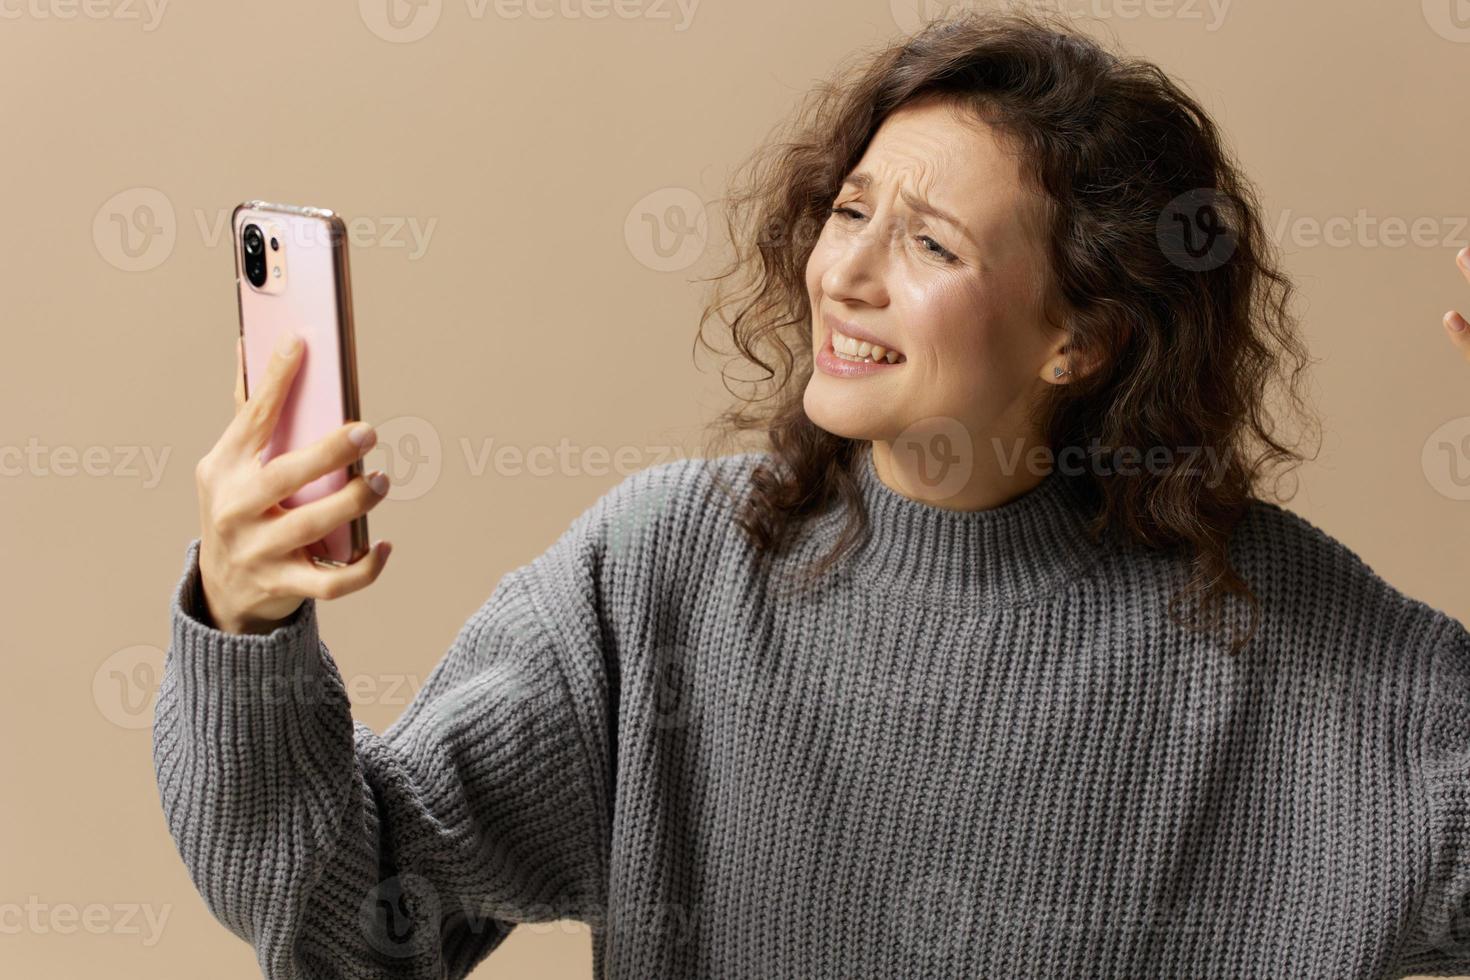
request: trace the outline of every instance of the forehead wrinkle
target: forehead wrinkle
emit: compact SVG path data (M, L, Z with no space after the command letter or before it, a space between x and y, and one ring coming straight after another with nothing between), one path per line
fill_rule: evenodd
M900 197L910 209L950 225L978 248L978 243L968 225L956 216L940 208L926 199L921 185L918 191L912 191L907 188L900 188ZM873 185L874 178L872 173L866 170L853 173L844 180L844 185L850 185L860 190L867 190Z

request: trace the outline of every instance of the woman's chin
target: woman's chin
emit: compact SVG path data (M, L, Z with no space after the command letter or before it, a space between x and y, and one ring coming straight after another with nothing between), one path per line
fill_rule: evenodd
M880 407L871 404L871 399L850 391L832 391L834 379L814 377L804 391L804 411L813 424L825 431L844 438L871 441L891 429L887 415Z

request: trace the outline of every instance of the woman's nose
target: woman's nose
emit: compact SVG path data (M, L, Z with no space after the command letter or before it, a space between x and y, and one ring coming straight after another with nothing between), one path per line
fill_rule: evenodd
M874 232L871 225L844 240L827 271L823 285L824 291L835 299L846 298L857 299L873 305L881 305L889 258L888 235Z

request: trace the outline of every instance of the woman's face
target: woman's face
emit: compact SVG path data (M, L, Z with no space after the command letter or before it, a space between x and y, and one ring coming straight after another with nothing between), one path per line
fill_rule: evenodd
M933 100L906 106L886 119L836 198L805 271L813 318L813 350L817 365L803 397L806 413L814 423L833 434L884 444L884 456L896 438L929 429L963 426L971 441L975 467L994 472L992 439L1000 438L1005 455L1034 440L1026 413L1052 379L1053 366L1066 366L1065 331L1044 324L1039 299L1045 257L1035 232L1040 213L1038 199L1022 186L1018 165L983 121L959 114L949 104ZM842 335L844 322L850 330L901 354L896 363L857 365L835 356L832 329Z

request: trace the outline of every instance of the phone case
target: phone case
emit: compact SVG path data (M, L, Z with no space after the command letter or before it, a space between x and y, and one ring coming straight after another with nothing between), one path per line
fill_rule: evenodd
M237 287L245 389L249 398L250 379L263 376L281 332L292 330L305 341L302 361L270 442L261 453L262 462L316 442L346 422L361 419L360 412L346 230L341 218L330 210L253 201L235 207L231 223ZM350 564L365 555L369 546L366 515L360 516L306 549L314 561L330 565ZM267 244L276 237L283 253L280 277L269 275L263 287L254 286L246 275L242 238L245 227L252 223L261 227ZM281 502L282 507L297 507L329 495L363 472L360 458L345 468L315 479ZM272 270L272 252L267 251L267 273Z

